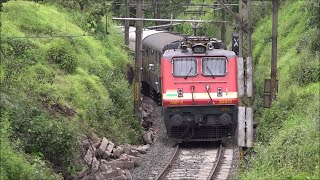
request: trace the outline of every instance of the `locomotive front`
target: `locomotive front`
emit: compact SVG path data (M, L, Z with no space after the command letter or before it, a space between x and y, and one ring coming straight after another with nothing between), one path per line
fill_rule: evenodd
M164 117L167 133L169 137L184 141L214 141L221 140L233 134L236 126L237 118L238 95L237 82L237 60L235 52L220 48L221 44L218 40L198 37L189 37L179 43L179 47L165 50L161 59L161 78L162 102Z

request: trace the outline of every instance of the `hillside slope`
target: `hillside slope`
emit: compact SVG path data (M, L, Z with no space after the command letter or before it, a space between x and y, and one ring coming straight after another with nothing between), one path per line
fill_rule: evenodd
M254 149L255 153L250 160L249 169L241 175L241 179L320 179L319 168L320 157L319 118L319 105L320 100L319 95L320 82L319 77L320 70L319 65L319 49L320 45L318 41L320 31L316 28L317 24L312 25L310 20L313 12L314 5L320 1L313 0L314 4L303 1L288 1L283 3L279 12L278 34L278 69L279 91L277 98L270 109L263 109L262 105L263 101L263 87L264 79L270 78L271 46L271 15L265 18L259 22L254 31L253 40L254 48L253 52L254 62L255 104L255 119L259 124L257 131L257 141Z
M61 173L66 177L81 169L80 164L80 141L86 136L90 138L93 133L107 137L117 143L135 143L139 141L141 134L140 122L135 118L132 111L133 107L132 99L133 89L127 82L124 75L126 65L132 63L126 51L119 46L123 41L122 35L116 31L115 27L110 23L109 35L104 36L94 36L80 28L86 26L86 15L76 12L69 13L65 10L48 4L39 4L27 1L10 1L5 3L1 13L2 29L0 77L1 81L1 142L6 142L1 144L1 179L36 179L51 179L57 175L48 176L45 174L51 172L46 170L45 161L49 162L50 167L54 168L55 172Z

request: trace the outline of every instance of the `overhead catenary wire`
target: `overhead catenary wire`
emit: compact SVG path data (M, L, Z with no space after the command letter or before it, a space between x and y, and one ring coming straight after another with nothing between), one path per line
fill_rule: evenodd
M59 38L66 38L83 37L101 37L108 36L114 34L124 34L124 32L115 32L113 33L97 35L69 35L61 36L63 35L59 36L3 36L0 38L9 39L30 39L28 38L33 39L33 38L35 39L39 38L40 39L44 39L48 38L46 39ZM143 31L151 31L154 29L143 29ZM136 32L135 30L133 31L129 31L129 33L133 33Z
M92 37L107 36L107 34L105 35L61 35L45 36L2 36L3 39L34 39L32 38L37 39L37 38L39 39L43 38L44 39L49 38L47 39L54 38L65 38L82 37Z
M201 23L226 23L230 21L226 21L210 20L191 20L175 19L160 19L144 18L118 18L114 17L111 19L116 20L126 20L143 21L154 21L171 22L191 22L198 23L196 22Z

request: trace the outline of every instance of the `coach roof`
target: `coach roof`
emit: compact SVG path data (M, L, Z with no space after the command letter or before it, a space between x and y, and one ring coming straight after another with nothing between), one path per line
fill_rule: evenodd
M142 43L143 47L148 47L152 49L156 50L160 52L162 52L164 46L173 42L179 41L184 39L183 38L182 36L172 34L168 32L160 32L162 33L158 33L150 35L144 38Z

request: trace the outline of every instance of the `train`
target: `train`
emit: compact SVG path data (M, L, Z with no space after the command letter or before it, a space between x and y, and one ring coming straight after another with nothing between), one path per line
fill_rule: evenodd
M193 36L165 31L145 30L143 32L142 49L142 93L153 98L162 108L163 117L168 137L181 141L216 141L223 140L234 135L237 124L238 98L237 65L237 56L235 52L226 49L223 43L219 40L202 36ZM130 37L135 37L132 33Z

